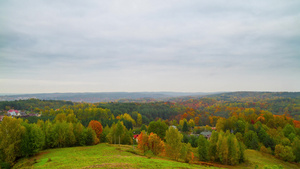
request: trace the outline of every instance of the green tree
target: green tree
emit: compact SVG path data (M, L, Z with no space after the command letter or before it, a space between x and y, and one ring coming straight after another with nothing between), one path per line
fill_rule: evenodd
M120 123L122 122L118 121L116 128L116 135L119 139L119 145L121 140L121 135L123 134L124 130L124 125Z
M184 142L182 145L181 152L181 153L180 157L187 163L189 163L191 161L193 157L191 156L193 156L192 147L190 143L185 144Z
M295 129L292 125L288 124L283 128L283 132L285 137L290 137L288 136L292 133L296 134L296 133Z
M217 161L219 159L217 149L217 144L219 136L219 133L215 131L213 131L211 136L210 138L210 142L208 150L208 155L211 161Z
M185 121L184 121L182 129L183 132L188 132L189 131L187 122Z
M76 142L75 145L79 145L77 146L81 145L80 142L84 128L84 127L80 122L76 122L78 123L74 124L74 132L73 130ZM84 143L83 145L85 145Z
M235 129L236 127L235 133L239 132L243 134L244 134L246 126L246 122L243 120L238 120L235 124Z
M295 156L293 153L292 148L289 146L284 146L280 144L279 144L275 146L275 156L278 158L282 159L282 160L291 162L295 160L296 157Z
M246 133L244 137L245 144L248 148L257 150L258 148L258 137L256 133L257 132L255 132L251 130L247 132Z
M21 157L21 140L26 131L25 127L21 125L22 121L21 119L18 119L10 117L5 116L3 119L2 123L0 123L0 151L2 155L2 160L7 162L11 164L13 164L17 157Z
M176 129L172 127L170 127L166 132L166 152L168 156L176 160L179 158L182 145L181 141L183 137L181 133Z
M25 122L22 125L24 126L26 130L25 134L23 134L21 144L21 148L22 156L28 157L37 153L42 149L45 143L45 138L44 134L40 128L35 124L29 124Z
M137 126L141 126L142 124L142 118L141 114L138 113L137 116Z
M230 134L231 135L227 136L228 150L228 159L229 159L228 163L231 165L235 165L239 163L240 152L239 152L240 150L238 142L235 136L236 135Z
M292 149L295 156L295 162L300 162L300 140L297 138L295 138L293 143L292 144Z
M151 132L155 133L162 139L164 139L166 135L166 130L167 132L168 127L165 123L160 120L156 121L154 121L150 122L148 129L148 133L152 133Z
M52 146L55 147L66 147L74 145L76 143L76 139L73 132L73 125L72 123L68 123L65 121L61 122L58 122L54 124L53 129L51 133L52 137Z
M209 144L206 138L202 135L200 135L198 139L198 148L199 160L202 161L207 161L209 160L208 153Z
M147 129L145 124L142 124L141 129L139 130L144 131L148 132L147 131Z

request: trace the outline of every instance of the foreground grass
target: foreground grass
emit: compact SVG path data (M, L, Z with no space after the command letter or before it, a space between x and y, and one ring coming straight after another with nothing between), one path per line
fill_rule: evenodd
M120 148L106 144L100 144L95 146L81 147L64 148L56 149L52 149L46 150L35 156L28 159L23 159L18 162L13 168L76 168L137 168L141 169L142 168L184 168L209 168L211 169L215 167L208 167L197 165L193 165L164 159L154 158L149 159L143 156L138 155L125 151L129 147L122 148L122 145Z
M276 165L277 166L281 166L285 169L298 169L300 168L300 164L295 163L291 163L280 160L269 154L262 153L258 151L248 149L248 150L245 151L246 161L245 163L236 166L230 167L228 167L234 169L247 168L252 169L256 167L257 165L258 169L263 169L264 166L272 166Z
M18 169L21 168L73 168L140 168L138 169L147 168L192 168L215 169L219 167L207 167L202 165L190 164L178 162L161 157L153 157L149 160L147 157L132 153L127 151L132 151L132 146L120 145L122 146L105 144L99 144L99 145L84 147L77 147L53 149L46 150L33 157L20 160L14 167ZM225 168L236 169L244 169L242 168L251 169L256 168L261 169L265 166L275 166L273 165L281 166L285 169L295 169L300 168L300 164L285 162L276 158L272 155L266 154L253 150L245 150L246 162L235 166L228 166L217 164L213 164L213 165Z

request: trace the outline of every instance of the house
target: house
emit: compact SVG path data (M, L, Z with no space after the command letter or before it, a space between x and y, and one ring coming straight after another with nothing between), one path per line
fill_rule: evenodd
M21 111L23 112L20 112L20 116L27 116L26 112L25 111Z
M138 142L138 139L137 139L139 135L140 134L135 134L137 135L134 135L133 139L137 140L135 141Z
M169 125L169 128L173 127L174 129L178 129L177 128L175 125L171 125L170 127Z
M208 139L210 139L212 132L210 131L204 131L200 133L202 135Z
M29 114L27 115L29 116L38 116L38 114L31 113Z
M0 117L0 121L2 121L4 117L2 114Z
M19 111L17 110L12 109L8 111L7 114L9 116L17 116L18 113L19 115Z

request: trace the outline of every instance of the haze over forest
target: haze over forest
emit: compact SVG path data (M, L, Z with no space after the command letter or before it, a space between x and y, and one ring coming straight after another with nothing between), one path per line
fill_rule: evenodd
M37 93L100 92L154 92L163 91L186 92L252 91L300 91L300 81L299 77L300 67L300 21L300 0L272 0L244 2L235 0L229 2L217 0L209 1L196 0L188 1L99 1L61 1L57 0L45 1L30 0L26 1L11 1L0 1L0 93Z

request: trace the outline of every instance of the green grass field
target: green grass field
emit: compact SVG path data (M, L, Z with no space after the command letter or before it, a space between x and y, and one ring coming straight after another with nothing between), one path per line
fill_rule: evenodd
M119 149L118 146L113 146L106 144L98 144L100 145L85 147L78 147L55 149L50 149L42 152L34 157L27 159L23 159L18 162L13 168L70 168L120 168L156 168L154 169L163 168L208 168L208 167L178 162L170 160L165 160L154 158L148 159L147 157L138 155L126 151L124 150L132 148L129 146L121 146ZM35 160L35 158L37 163L33 164Z
M275 166L273 165L281 166L285 169L298 169L300 168L300 164L295 163L291 163L280 160L269 154L262 153L258 151L248 149L248 150L245 151L246 161L246 162L237 166L230 168L235 168L237 169L244 168L248 169L253 168L257 165L259 169L264 167L265 166Z
M210 168L208 169L219 168L217 167L211 167L195 164L189 164L175 161L164 158L157 157L153 157L149 160L147 157L132 153L127 150L132 150L132 146L126 146L122 145L119 147L118 145L100 144L99 145L84 147L75 147L67 148L51 149L43 151L34 157L22 159L13 167L17 169L22 168L89 168L140 168L138 169L147 168L156 168L154 169L163 168ZM245 155L246 153L247 162L236 166L222 166L222 167L235 169L248 168L255 168L256 164L260 168L266 165L272 166L275 165L281 166L284 168L300 168L300 164L294 164L290 163L277 159L270 155L261 153L257 151L251 150L246 150ZM218 166L222 165L216 164Z

